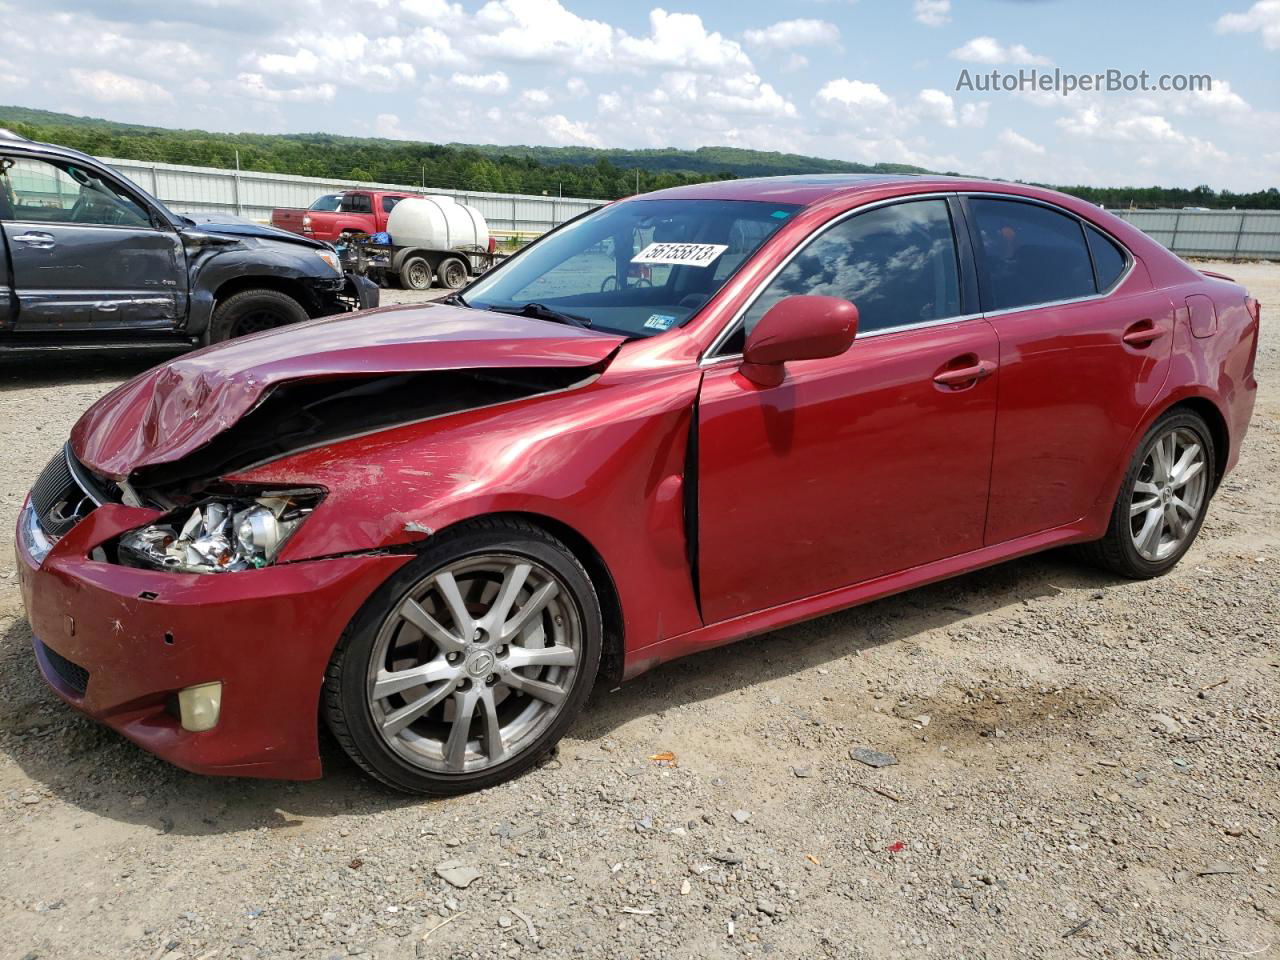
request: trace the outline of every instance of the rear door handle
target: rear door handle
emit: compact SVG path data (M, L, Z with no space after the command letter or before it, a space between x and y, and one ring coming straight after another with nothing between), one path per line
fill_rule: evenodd
M997 366L995 362L983 360L968 366L957 368L945 368L936 373L933 378L936 383L955 389L959 389L974 385L992 374Z
M1163 336L1165 332L1156 326L1150 319L1139 321L1128 327L1122 336L1122 340L1128 345L1140 348L1148 346Z
M52 249L55 245L55 241L53 235L47 233L35 231L30 231L24 233L15 235L11 238L14 242L38 249Z

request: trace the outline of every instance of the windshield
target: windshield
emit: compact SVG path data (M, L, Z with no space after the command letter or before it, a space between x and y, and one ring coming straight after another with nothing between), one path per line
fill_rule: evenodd
M477 308L516 311L529 304L566 314L590 324L592 328L633 337L653 336L682 325L723 286L738 268L799 208L795 205L729 200L630 200L602 208L551 233L507 263L485 275L466 292L466 303Z
M324 212L336 212L339 208L342 194L332 194L330 195L323 195L313 202L308 209L311 211Z

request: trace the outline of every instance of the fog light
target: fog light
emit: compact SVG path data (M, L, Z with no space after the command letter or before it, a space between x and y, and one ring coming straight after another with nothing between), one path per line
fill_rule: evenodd
M219 720L222 686L222 682L212 682L192 686L179 691L178 697L182 727L187 731L196 732L206 731L215 727Z

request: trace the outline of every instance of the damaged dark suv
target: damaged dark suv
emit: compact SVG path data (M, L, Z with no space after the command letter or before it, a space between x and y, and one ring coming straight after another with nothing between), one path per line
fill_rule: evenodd
M194 219L176 213L97 160L74 150L30 141L0 128L0 355L54 349L101 348L181 350L307 319L377 306L378 290L370 281L343 272L334 250L325 243L229 216Z

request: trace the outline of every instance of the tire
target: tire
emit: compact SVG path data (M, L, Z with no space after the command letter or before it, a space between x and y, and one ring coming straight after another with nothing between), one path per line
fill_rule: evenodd
M433 272L430 265L426 259L420 256L411 256L402 263L399 270L400 285L405 289L420 290L427 290L432 286Z
M468 277L468 268L460 258L448 257L441 261L437 271L440 286L447 289L459 289L466 284Z
M208 343L215 343L257 332L307 320L310 316L299 302L285 293L269 289L252 289L239 292L218 303L215 307L208 331Z
M579 713L596 679L602 650L603 624L599 600L587 572L564 544L539 527L517 520L481 519L447 530L375 592L353 619L330 660L322 693L322 710L328 726L349 756L371 776L404 793L453 796L504 782L531 768L553 748ZM518 583L504 614L501 606L506 587ZM463 708L470 717L463 729L454 721ZM452 613L460 603L465 621Z
M1160 418L1143 438L1126 473L1104 537L1081 548L1083 556L1096 565L1130 579L1147 579L1161 575L1176 565L1194 541L1204 521L1214 486L1215 452L1212 434L1203 418L1194 412L1174 409ZM1173 471L1161 466L1171 456ZM1190 459L1181 471L1176 470L1185 457Z

